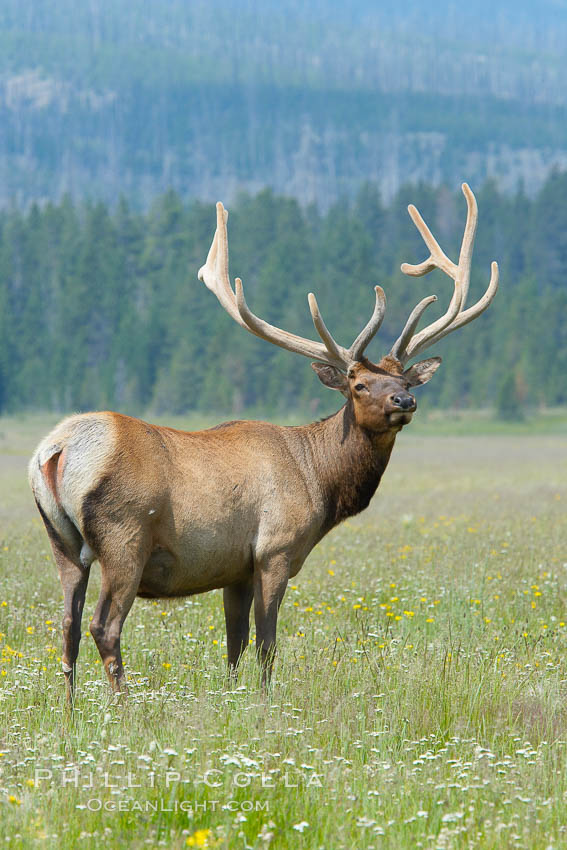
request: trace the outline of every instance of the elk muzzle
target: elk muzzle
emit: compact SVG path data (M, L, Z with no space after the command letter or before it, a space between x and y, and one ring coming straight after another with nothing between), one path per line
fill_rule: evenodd
M388 408L389 420L391 425L405 425L410 423L417 406L417 404L414 396L406 391L401 390L392 394L388 399Z

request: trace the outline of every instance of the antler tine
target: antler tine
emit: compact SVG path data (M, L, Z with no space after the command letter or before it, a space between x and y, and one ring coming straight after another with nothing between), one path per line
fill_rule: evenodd
M360 360L364 351L381 326L384 318L386 307L386 299L384 291L379 285L374 287L376 297L374 311L369 321L363 330L359 334L350 347L348 352L353 361Z
M464 326L472 321L484 312L490 305L495 296L498 289L499 279L499 269L497 261L491 262L491 275L489 284L487 290L476 303L466 310L460 313L451 327L440 332L434 337L427 341L425 345L413 349L411 356L415 355L425 347L435 344L446 335L450 332Z
M431 304L437 301L437 296L433 295L425 298L420 302L416 306L411 313L401 334L393 346L390 353L394 357L401 360L403 353L412 337L419 321L426 308Z
M347 353L344 349L336 344L326 328L320 315L315 300L315 305L317 320L313 317L316 329L323 328L325 344L303 338L272 325L252 313L245 300L241 279L236 278L235 283L237 308L246 327L265 340L285 349L337 367L346 372L350 364ZM330 341L331 345L327 347L326 340Z
M422 263L414 265L407 263L401 264L401 269L404 274L411 276L422 276L437 268L445 272L450 278L454 279L458 270L456 265L450 260L442 250L416 207L412 203L408 207L408 212L430 252L429 258Z
M446 313L414 336L414 331L423 312L432 300L424 299L412 312L401 335L392 348L391 354L403 363L447 334L471 321L488 307L494 297L498 283L498 273L497 266L493 265L490 283L485 295L469 310L464 311L470 283L470 269L478 216L478 211L475 197L467 184L463 183L461 187L467 203L467 219L457 266L445 255L417 210L412 204L408 209L411 217L430 251L430 257L419 265L402 264L401 269L404 273L413 276L422 276L437 267L454 280L454 291Z
M312 318L314 325L328 352L337 359L344 362L348 360L348 355L344 348L338 346L326 326L320 313L316 298L313 293L308 293L308 302Z
M467 218L459 258L459 263L460 279L462 290L462 301L460 310L463 310L467 299L470 280L470 271L478 218L478 209L476 199L473 193L467 183L463 183L461 187L467 203Z
M239 325L246 327L239 313L234 293L231 287L228 268L228 241L226 224L228 219L228 212L220 201L216 204L217 220L217 225L205 265L198 270L198 279L205 283L208 289L214 293L223 307Z

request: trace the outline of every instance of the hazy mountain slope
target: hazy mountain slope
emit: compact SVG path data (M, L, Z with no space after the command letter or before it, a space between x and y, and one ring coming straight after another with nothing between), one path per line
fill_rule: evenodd
M536 190L554 165L567 167L567 2L543 2L453 3L334 2L318 0L305 6L293 0L187 2L174 0L145 4L115 0L4 0L0 8L0 201L57 197L66 192L112 199L122 192L143 203L170 184L186 196L230 198L240 189L254 190L268 183L278 191L326 206L339 195L351 195L363 179L375 179L388 197L406 180L455 183L464 177L475 184L492 175L508 190L522 178L529 192Z

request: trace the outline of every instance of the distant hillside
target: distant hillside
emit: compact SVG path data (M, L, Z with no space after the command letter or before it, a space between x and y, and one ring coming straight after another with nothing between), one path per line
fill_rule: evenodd
M374 180L389 199L404 182L456 183L465 178L477 186L489 175L509 192L522 180L529 194L538 190L553 166L567 167L567 0L450 3L350 0L340 3L316 0L305 5L296 0L163 0L146 5L124 0L3 0L0 9L0 204L61 197L65 192L113 201L122 193L142 205L170 185L186 197L230 200L242 189L254 192L264 186L326 208L339 196L353 196L364 179Z

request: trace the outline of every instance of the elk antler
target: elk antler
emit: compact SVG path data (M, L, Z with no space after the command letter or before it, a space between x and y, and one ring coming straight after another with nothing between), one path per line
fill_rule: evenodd
M246 303L241 279L235 278L235 292L231 287L228 270L228 244L226 223L229 214L219 201L216 206L217 212L217 227L205 265L199 269L198 277L216 296L223 307L239 325L255 335L285 349L336 367L346 373L351 365L362 358L364 350L378 330L384 317L386 304L383 290L380 286L375 287L376 299L374 311L368 323L348 350L337 344L325 325L313 293L308 293L308 302L314 325L323 342L318 342L295 335L272 325L253 314Z
M496 293L498 285L498 264L492 261L490 282L484 295L471 308L464 309L470 283L470 270L478 213L475 196L467 184L463 182L462 187L467 203L467 219L458 264L453 263L442 250L415 206L410 205L407 210L430 251L430 257L419 265L402 264L401 271L410 276L423 276L437 267L454 280L455 287L449 306L445 314L415 335L414 332L423 313L430 304L437 300L436 296L430 296L422 300L412 311L400 336L392 348L391 355L404 363L454 330L467 324L481 314L491 303Z

